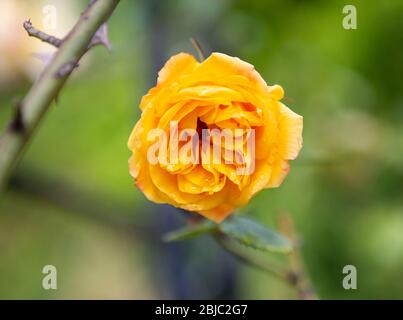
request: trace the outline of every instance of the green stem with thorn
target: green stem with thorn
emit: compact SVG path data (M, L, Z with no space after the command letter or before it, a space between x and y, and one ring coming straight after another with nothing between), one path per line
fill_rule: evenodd
M87 51L89 45L93 37L101 26L109 17L119 2L119 0L97 0L91 2L67 37L63 41L52 60L35 83L33 85L23 100L17 105L17 109L14 117L0 138L0 190L4 188L7 183L8 179L21 156L25 147L30 140L36 128L43 118L51 103L55 100L70 74L77 65L80 59Z

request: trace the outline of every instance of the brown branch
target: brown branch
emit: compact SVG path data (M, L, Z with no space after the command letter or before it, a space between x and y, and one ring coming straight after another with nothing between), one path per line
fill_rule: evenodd
M64 41L54 36L50 35L35 28L30 20L26 20L23 24L24 29L26 30L29 36L34 37L57 48L59 48L62 44L63 42Z
M35 28L30 20L26 20L23 24L24 29L26 30L29 36L34 37L57 48L58 48L63 44L64 40L48 34ZM94 35L90 43L87 48L87 50L98 45L103 45L109 50L111 50L111 44L108 38L108 28L106 23L102 24Z

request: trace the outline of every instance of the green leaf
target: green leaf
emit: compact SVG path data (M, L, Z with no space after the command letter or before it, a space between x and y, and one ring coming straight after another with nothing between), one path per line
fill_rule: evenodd
M229 218L228 218L218 225L219 230L227 236L236 240L242 244L258 249L273 252L279 252L286 253L292 250L291 242L286 238L280 234L252 220L239 216L235 215Z
M199 223L189 226L170 232L163 237L163 241L167 242L185 240L193 238L203 234L210 233L217 230L218 228L217 224L211 221L207 220L206 220Z

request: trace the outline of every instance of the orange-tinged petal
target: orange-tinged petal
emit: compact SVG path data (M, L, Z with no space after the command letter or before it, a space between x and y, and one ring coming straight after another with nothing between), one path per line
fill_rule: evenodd
M161 70L158 74L158 78L157 82L159 85L165 82L176 81L180 76L184 74L191 73L199 64L196 59L192 55L185 53L180 53L173 56L169 59Z
M149 200L158 203L167 203L171 200L170 199L158 190L155 186L151 180L147 164L143 164L141 168L141 170L139 170L135 179L135 183L136 185L144 194Z
M233 204L237 206L237 207L246 205L253 195L264 188L266 188L271 178L272 174L272 167L266 163L261 161L256 163L256 168L250 179L250 184L243 189L240 195L233 200Z
M210 86L205 85L203 86L198 86L186 88L179 90L173 99L175 101L179 101L193 99L197 100L212 101L218 103L226 103L232 101L243 101L247 102L242 95L238 92L230 88L215 86Z
M281 156L285 159L293 160L297 157L302 147L302 143L303 117L299 115L292 111L282 103L278 103L280 104L279 116L280 126L279 132L280 130L280 144L279 149Z
M237 75L245 77L251 81L261 90L267 91L267 85L263 78L259 74L255 69L253 65L241 60L236 57L232 57L222 53L213 52L205 61L203 61L194 72L195 78L201 74L206 74L213 77L224 76Z
M178 185L180 190L184 192L195 193L199 193L206 192L210 194L221 191L225 184L226 180L226 176L219 176L215 175L209 171L205 170L202 166L197 166L193 170L186 174L178 176Z
M227 204L222 204L212 209L199 211L199 213L209 219L212 220L218 224L220 223L234 211L235 207L232 206Z
M177 187L177 176L169 173L161 168L157 165L150 165L149 167L151 179L154 185L163 193L168 197L179 204L195 203L201 200L206 196L203 195L198 195L185 193L180 191Z
M270 179L267 185L267 187L274 188L279 187L282 183L285 178L288 174L290 170L290 166L288 162L289 161L281 160L272 167L272 174Z
M284 91L282 87L278 85L272 85L274 86L269 86L269 92L273 98L273 99L277 100L281 100L284 96Z

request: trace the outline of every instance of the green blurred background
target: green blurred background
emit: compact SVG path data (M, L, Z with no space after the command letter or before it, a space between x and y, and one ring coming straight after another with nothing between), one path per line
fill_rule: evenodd
M320 297L330 299L403 298L403 51L403 4L402 0L370 1L344 1L172 0L168 1L122 0L109 23L112 53L101 47L91 51L71 78L43 122L16 171L5 194L0 197L0 299L75 299L224 298L260 299L296 298L294 291L271 276L243 265L228 256L209 238L205 237L178 244L165 244L160 240L163 233L184 224L183 216L173 207L150 204L135 187L127 169L129 133L139 116L138 105L142 95L155 83L157 72L171 55L181 51L195 53L188 39L195 36L207 52L220 51L252 63L269 84L281 84L286 92L286 103L296 112L304 116L304 147L298 159L292 163L291 173L280 188L260 192L245 210L261 222L275 228L278 215L285 212L292 216L303 243L302 251L307 270ZM45 4L56 7L57 22L71 26L85 5L80 1L54 1L4 0L0 16L0 128L4 129L16 102L22 97L33 81L34 46L38 40L27 37L20 23L29 17L40 29ZM58 290L42 289L42 267L50 263L58 269ZM358 289L346 291L342 288L343 266L353 264L358 269ZM344 30L342 9L348 3L357 7L357 30Z

